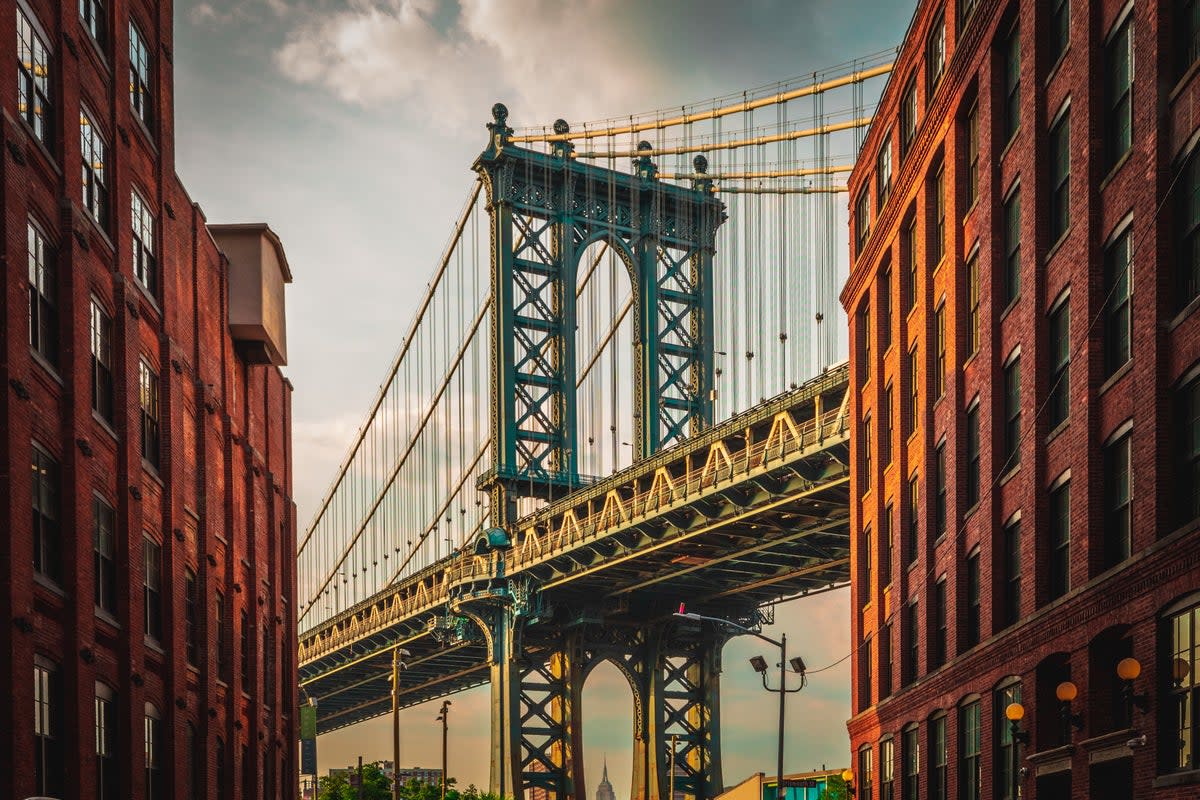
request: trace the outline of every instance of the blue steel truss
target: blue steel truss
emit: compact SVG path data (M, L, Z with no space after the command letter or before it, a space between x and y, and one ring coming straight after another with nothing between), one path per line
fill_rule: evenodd
M489 145L473 165L487 187L491 223L492 285L491 423L494 465L480 483L492 491L493 523L502 527L511 520L512 496L558 497L579 486L576 410L575 294L579 257L594 242L606 242L630 271L634 309L634 451L640 459L712 425L713 345L712 262L716 229L725 218L723 204L712 196L710 181L701 178L688 187L660 183L649 156L636 157L632 175L576 162L569 142L558 142L549 154L512 146L505 106L495 105ZM567 134L566 122L558 121L555 131ZM702 157L695 164L700 173L707 167Z

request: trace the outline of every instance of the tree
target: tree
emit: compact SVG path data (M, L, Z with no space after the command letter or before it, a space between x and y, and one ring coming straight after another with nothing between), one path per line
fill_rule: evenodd
M363 768L362 800L392 800L391 782L377 764L365 764ZM319 783L318 800L359 800L358 787L341 775L332 775L320 779Z
M848 794L845 782L841 775L835 774L829 776L826 787L819 796L819 800L848 800Z

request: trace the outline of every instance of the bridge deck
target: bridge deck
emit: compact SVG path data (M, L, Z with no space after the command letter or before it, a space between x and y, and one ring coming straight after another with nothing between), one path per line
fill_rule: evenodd
M844 402L849 373L844 365L595 484L551 503L518 522L512 547L501 553L458 552L300 637L301 691L318 701L319 729L325 732L384 713L390 708L390 650L398 644L412 652L402 681L401 704L408 706L488 681L487 651L477 629L453 611L455 604L485 591L498 574L526 577L545 613L529 622L549 628L587 621L634 625L666 616L683 599L691 609L728 613L843 584L849 576L848 439ZM531 636L527 650L536 657L537 636Z

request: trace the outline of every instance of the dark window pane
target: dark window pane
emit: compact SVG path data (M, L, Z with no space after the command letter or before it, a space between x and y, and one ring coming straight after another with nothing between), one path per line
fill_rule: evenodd
M1049 557L1048 595L1051 601L1067 593L1070 588L1070 488L1069 483L1065 483L1049 493Z
M1070 304L1068 300L1061 303L1051 312L1048 322L1049 356L1051 373L1047 409L1049 427L1053 429L1065 422L1069 414L1070 372L1070 345L1069 338L1070 316Z
M1105 495L1107 506L1105 533L1105 567L1113 566L1127 559L1131 553L1131 508L1130 435L1125 434L1105 448Z
M1105 307L1104 331L1105 343L1105 374L1110 377L1131 358L1131 304L1130 281L1132 248L1130 232L1126 229L1110 247L1106 254L1106 264L1105 275L1108 300Z
M1052 243L1056 242L1065 234L1070 223L1070 114L1065 112L1054 125L1050 133L1050 195L1049 238Z
M32 455L32 516L33 538L33 564L35 571L52 580L59 581L60 573L60 508L60 477L59 464L45 451L34 444Z

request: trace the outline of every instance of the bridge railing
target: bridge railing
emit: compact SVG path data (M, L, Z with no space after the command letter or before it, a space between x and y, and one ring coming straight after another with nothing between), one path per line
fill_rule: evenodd
M839 408L797 424L786 407L775 413L767 437L745 443L741 449L730 450L725 443L738 435L731 433L711 438L704 463L678 477L671 475L666 463L634 480L635 491L622 498L623 485L603 491L589 490L578 494L593 496L553 504L520 530L513 548L502 555L507 575L583 542L598 539L631 523L645 519L720 486L730 484L747 475L845 434L847 419ZM303 663L342 649L349 643L384 630L411 616L447 605L454 587L495 577L498 555L482 556L461 552L424 571L384 598L365 603L347 617L300 641L299 660ZM639 481L649 480L648 489L636 490Z

